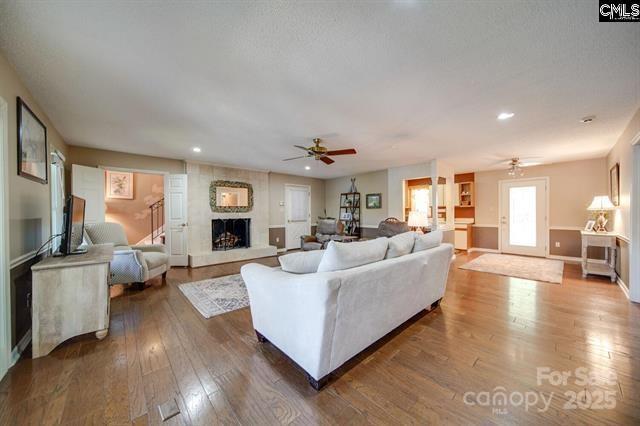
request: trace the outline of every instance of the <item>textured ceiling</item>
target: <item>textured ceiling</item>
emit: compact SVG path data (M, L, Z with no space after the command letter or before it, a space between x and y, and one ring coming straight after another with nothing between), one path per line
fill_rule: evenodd
M640 103L640 23L598 23L598 1L552 2L487 1L315 3L237 2L0 2L0 46L67 142L71 144L321 177L332 177L440 158L452 163L457 171L490 169L502 158L539 156L545 162L602 156L611 148ZM325 136L329 149L356 147L359 155L339 158L331 167L312 160L280 161L299 153L292 144L306 145L316 136ZM511 110L517 115L503 123L496 120L496 114ZM581 116L597 115L595 123L579 124ZM190 152L195 145L203 147L200 155Z

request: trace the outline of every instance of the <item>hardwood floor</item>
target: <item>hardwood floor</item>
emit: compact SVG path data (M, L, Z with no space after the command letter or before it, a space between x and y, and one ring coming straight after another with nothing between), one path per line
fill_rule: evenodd
M459 255L451 269L446 294L439 308L413 320L350 363L319 393L310 388L302 372L269 344L257 343L248 308L205 320L182 295L176 284L239 272L240 263L195 269L172 269L165 284L156 279L144 292L115 287L113 292L110 334L102 342L89 335L69 340L44 358L20 360L0 383L0 424L161 424L157 406L175 397L181 412L165 424L423 424L427 423L494 424L586 423L633 424L640 423L640 306L629 303L619 288L602 278L581 279L578 265L567 264L561 286L457 269L472 256ZM537 384L537 367L572 372L565 385ZM615 409L582 409L600 401L602 395L614 395ZM513 404L489 406L482 404L486 395L491 402L502 390ZM593 383L576 383L575 369L582 367L595 376ZM519 397L533 399L535 394L538 403L526 409ZM277 258L266 258L259 262L276 266ZM575 402L576 409L564 409L565 404ZM541 397L551 400L546 411ZM579 395L573 402L571 391Z

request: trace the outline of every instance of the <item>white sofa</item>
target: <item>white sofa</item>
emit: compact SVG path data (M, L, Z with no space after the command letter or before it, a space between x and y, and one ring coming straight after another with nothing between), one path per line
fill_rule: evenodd
M295 274L257 264L249 264L242 267L241 273L248 290L254 328L260 341L268 340L306 371L310 384L317 389L326 384L329 374L360 352L423 310L437 306L444 294L453 248L451 244L441 244L433 248L338 271ZM350 243L354 249L361 243Z

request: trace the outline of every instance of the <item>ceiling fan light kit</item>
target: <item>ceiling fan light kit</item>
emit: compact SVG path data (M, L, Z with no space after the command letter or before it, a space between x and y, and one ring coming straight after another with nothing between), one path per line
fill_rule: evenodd
M287 161L305 158L309 158L313 157L315 160L319 160L328 165L332 164L336 161L331 158L331 156L346 155L353 155L357 153L354 148L335 150L331 150L321 145L322 141L320 138L313 138L314 145L310 147L306 147L299 145L295 145L293 147L306 151L306 155L299 156L285 159L282 161Z

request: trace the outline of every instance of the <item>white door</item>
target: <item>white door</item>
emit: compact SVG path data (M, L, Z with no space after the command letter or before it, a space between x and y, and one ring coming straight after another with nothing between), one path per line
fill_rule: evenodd
M165 175L165 214L166 218L165 223L165 242L170 254L171 262L172 266L188 266L188 232L187 209L187 174Z
M72 164L72 195L81 198L85 200L85 223L89 224L105 222L105 171L99 168L89 167Z
M310 221L310 187L297 185L285 185L285 210L286 214L285 233L285 247L287 250L300 248L300 237L304 235L309 235L311 230Z
M500 217L501 251L507 253L542 257L546 256L548 235L547 214L547 178L540 179L523 179L500 182Z

